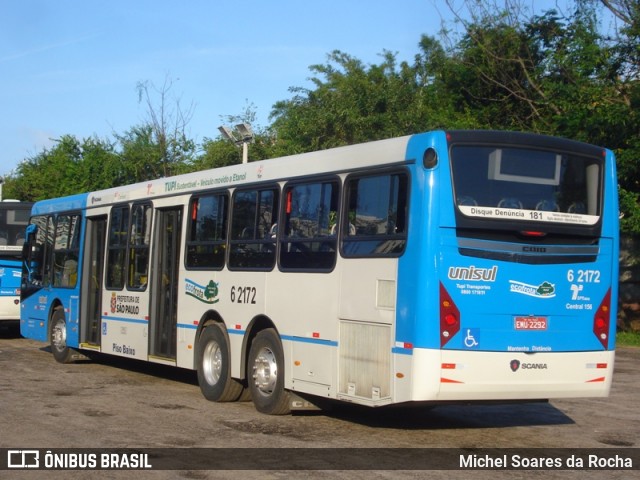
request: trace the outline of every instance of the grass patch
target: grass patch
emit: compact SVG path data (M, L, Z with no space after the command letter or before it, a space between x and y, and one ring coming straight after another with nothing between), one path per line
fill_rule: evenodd
M628 346L640 347L640 333L634 332L618 332L616 336L616 346L630 347Z

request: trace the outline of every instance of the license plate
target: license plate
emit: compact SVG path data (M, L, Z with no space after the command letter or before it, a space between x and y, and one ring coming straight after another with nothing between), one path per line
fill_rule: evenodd
M547 330L548 321L547 317L531 316L521 316L514 318L514 324L515 330Z

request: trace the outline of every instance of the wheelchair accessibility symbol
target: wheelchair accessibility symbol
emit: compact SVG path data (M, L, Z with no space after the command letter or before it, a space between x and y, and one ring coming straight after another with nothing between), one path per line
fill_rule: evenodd
M479 338L480 334L479 329L466 329L466 335L464 339L464 346L469 349L477 348L479 345Z

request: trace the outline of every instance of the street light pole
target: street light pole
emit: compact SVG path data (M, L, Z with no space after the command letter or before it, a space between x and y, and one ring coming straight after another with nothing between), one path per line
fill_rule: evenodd
M249 163L248 162L248 142L244 142L243 140L242 145L242 160L243 164Z
M235 126L234 131L225 126L220 126L218 128L224 138L232 142L237 146L242 146L242 163L244 164L248 163L248 144L253 142L254 138L254 134L249 124L245 123L242 123Z

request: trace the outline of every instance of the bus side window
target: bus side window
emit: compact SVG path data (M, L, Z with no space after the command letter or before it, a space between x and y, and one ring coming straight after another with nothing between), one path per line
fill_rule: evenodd
M231 226L231 236L229 242L229 269L258 270L271 270L275 264L275 238L270 234L277 222L279 190L273 187L258 189L238 190L234 193L232 201Z
M79 215L59 215L56 222L54 245L53 258L54 269L53 276L53 285L59 287L67 287L71 288L76 286L77 278L79 255L79 237L81 222Z
M224 266L226 249L226 239L228 215L228 196L225 192L221 194L210 194L192 198L190 205L190 214L186 245L186 267L191 269L206 268L220 269Z
M125 264L129 219L129 208L127 204L123 206L114 207L111 212L111 220L108 235L106 281L106 287L110 289L123 289L125 281Z
M149 254L151 231L151 219L153 210L151 204L134 204L132 208L131 219L131 231L129 237L129 262L127 288L141 290L146 288L148 281Z
M280 241L280 265L283 270L318 271L331 271L335 264L337 252L337 240L334 228L338 221L339 186L338 181L333 179L329 180L324 179L320 181L291 184L285 188L284 203L284 231Z
M343 219L341 242L342 252L345 257L364 257L397 256L403 253L406 243L407 234L408 196L408 176L405 172L396 173L348 177L346 185L346 200L348 204L348 213L347 218Z

